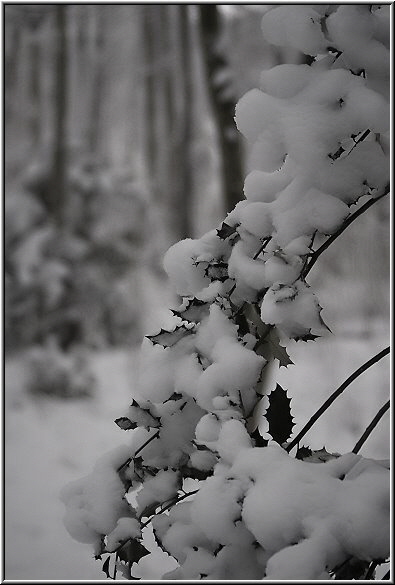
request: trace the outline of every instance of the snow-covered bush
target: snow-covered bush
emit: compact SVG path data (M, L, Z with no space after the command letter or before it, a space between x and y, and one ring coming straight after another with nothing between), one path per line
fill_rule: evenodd
M63 353L55 343L48 343L44 346L34 346L26 352L24 360L25 364L27 385L25 390L35 396L67 399L71 398L88 398L94 394L96 380L88 365L87 358L80 347L76 352Z
M122 176L100 166L97 160L82 156L77 160L71 160L67 173L68 178L67 203L64 214L64 230L59 230L48 208L48 201L53 195L50 189L50 170L42 161L30 164L21 180L22 184L9 189L5 206L6 302L7 349L45 342L49 335L57 337L60 346L66 349L76 343L98 346L136 343L140 338L140 317L135 300L139 294L136 273L140 260L146 215L145 203L139 188L130 177Z
M135 578L133 564L147 554L144 528L152 525L157 544L177 561L177 568L163 576L169 579L369 579L389 554L389 463L365 458L357 452L386 409L385 405L350 454L314 452L299 443L306 431L356 377L388 353L387 348L358 369L312 417L307 426L291 440L293 423L288 396L279 385L266 397L265 371L273 359L283 367L292 363L283 344L288 340L309 341L327 333L318 300L306 278L322 252L358 217L389 191L388 108L389 54L389 5L289 5L272 7L263 18L262 30L269 43L288 44L310 56L310 65L280 65L262 73L261 88L250 91L238 103L235 122L250 144L250 171L245 182L245 197L218 228L197 239L178 242L167 253L163 263L176 292L182 297L182 303L169 314L168 321L142 343L139 385L128 412L115 422L131 436L130 444L117 448L98 461L90 475L66 487L61 495L66 507L66 527L75 539L91 544L108 577ZM265 396L269 439L260 433L261 401Z

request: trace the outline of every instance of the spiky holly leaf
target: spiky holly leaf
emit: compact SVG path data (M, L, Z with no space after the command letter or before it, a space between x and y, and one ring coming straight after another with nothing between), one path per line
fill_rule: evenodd
M309 447L305 446L301 446L297 451L295 456L297 460L298 459L303 460L312 455L312 451Z
M181 306L178 310L172 310L172 313L176 316L182 319L191 323L195 323L200 322L203 317L208 313L209 307L209 303L200 300L196 298L192 298L187 300L185 306Z
M194 326L190 324L185 324L185 323L175 328L172 332L162 329L161 329L159 333L155 335L146 336L152 343L161 345L162 347L166 348L174 346L178 341L187 335L194 333Z
M109 570L109 566L111 557L109 556L105 561L103 564L102 569L102 571L107 575L105 576L110 579L114 578L110 575Z
M302 335L292 338L296 341L300 341L307 342L312 340L313 341L318 338L320 338L320 336L309 333Z
M331 453L326 450L324 446L322 449L318 450L312 451L311 455L307 456L304 460L312 463L320 463L328 461L335 458L337 458L341 455L338 453Z
M175 392L173 392L173 394L166 400L163 402L165 403L169 401L177 401L183 398L183 395L179 393Z
M204 273L210 280L215 281L225 282L229 278L228 273L228 264L221 260L217 260L213 259L211 262L205 261L196 261L195 263L197 267L201 264L206 265L204 268Z
M370 561L361 560L354 558L350 558L352 559L348 559L332 572L331 573L335 576L335 580L359 580L363 578L367 571L370 565ZM372 579L374 580L374 575L372 575Z
M290 406L291 399L287 395L286 391L277 383L275 390L272 391L268 397L269 402L269 406L266 412L265 417L269 424L269 433L275 441L281 444L288 440L291 435L294 424Z
M216 230L217 232L217 236L222 239L226 239L233 235L237 234L237 229L238 225L236 224L235 226L231 226L223 222L220 228Z
M251 438L254 439L256 448L257 447L266 447L268 444L268 440L263 438L259 431L258 426L252 434L251 433Z
M129 418L125 417L119 417L121 418L117 418L114 422L123 430L130 430L134 429L139 425L136 423L131 421Z
M289 365L294 363L289 356L285 347L280 344L280 340L276 331L275 328L272 328L269 334L264 337L260 339L255 350L258 355L262 355L268 362L272 359L278 359L280 367L284 366L286 367Z
M129 539L123 546L119 548L117 552L117 556L120 560L130 564L130 567L134 562L138 563L140 559L151 553L136 539Z

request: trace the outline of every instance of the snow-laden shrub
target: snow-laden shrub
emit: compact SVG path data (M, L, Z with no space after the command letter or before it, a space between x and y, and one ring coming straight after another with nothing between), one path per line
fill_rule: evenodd
M54 343L48 343L44 346L34 346L26 352L24 359L24 365L27 375L26 391L34 396L67 399L84 398L93 397L96 381L81 347L74 352L65 353Z
M246 93L236 108L236 123L251 145L250 168L245 184L245 197L218 228L197 239L178 242L165 254L164 266L182 303L169 314L168 322L143 342L138 390L127 413L115 422L131 435L130 445L118 448L101 459L88 477L66 487L61 495L66 507L66 527L74 538L91 544L107 575L133 578L133 564L149 552L144 545L144 528L151 524L158 545L177 561L177 568L163 577L173 579L289 579L372 578L375 567L389 556L389 472L387 463L358 456L359 447L387 408L386 404L350 454L332 454L299 446L304 430L293 438L289 398L279 385L269 394L266 414L271 442L259 434L259 405L266 392L265 368L275 358L282 367L292 363L280 340L310 341L327 332L318 300L306 278L320 255L349 224L389 191L388 139L389 6L363 5L275 6L264 15L262 29L268 42L289 45L310 55L311 65L280 65L262 73L261 88ZM389 352L385 349L355 372L311 418L311 424L358 375ZM289 454L297 446L296 458Z

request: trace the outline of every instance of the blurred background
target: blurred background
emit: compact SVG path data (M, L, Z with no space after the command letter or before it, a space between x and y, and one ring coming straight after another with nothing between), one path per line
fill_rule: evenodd
M97 457L126 438L113 421L131 401L140 344L145 334L159 331L161 312L176 302L162 268L163 255L171 244L184 237L198 237L218 224L243 196L243 181L249 167L245 144L234 126L234 104L248 90L259 85L260 71L284 62L304 63L306 55L268 45L261 36L260 22L267 5L167 4L8 4L4 6L4 112L5 149L4 262L5 428L5 578L10 579L100 579L100 563L94 563L89 547L73 542L64 530L58 492L65 483L89 472ZM297 424L302 425L329 393L366 360L389 343L390 202L383 199L357 220L321 257L309 276L324 309L322 315L334 334L313 343L290 344L289 352L296 365L272 374L295 398ZM305 438L315 448L349 451L388 395L389 358L361 379L317 431ZM389 456L388 414L367 444L367 455L382 458Z

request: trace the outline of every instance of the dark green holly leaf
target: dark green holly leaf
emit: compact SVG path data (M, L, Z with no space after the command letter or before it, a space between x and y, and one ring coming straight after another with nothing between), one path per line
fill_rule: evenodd
M337 151L333 153L329 153L328 156L330 158L334 161L340 157L345 151L345 149L341 146L340 146Z
M324 446L322 449L318 450L312 451L312 453L303 460L313 463L320 463L325 462L338 457L341 456L337 453L331 453L326 450Z
M200 470L190 466L186 466L182 468L183 477L186 478L186 477L197 480L202 481L213 475L213 469L207 470Z
M225 262L217 260L214 260L210 262L201 262L208 265L204 269L205 275L213 281L216 280L221 282L225 282L229 278L228 273L228 264ZM200 265L200 261L195 264Z
M298 459L303 460L312 455L312 451L309 447L303 446L297 450L295 457Z
M269 424L269 433L275 441L281 445L283 443L288 440L291 435L292 429L294 425L290 407L291 400L287 395L286 391L277 383L275 390L272 391L268 397L269 402L269 406L266 412L265 416Z
M102 570L106 575L107 578L111 579L112 577L109 572L109 567L110 559L111 557L109 556L103 564L102 569Z
M217 229L217 236L222 239L226 239L235 234L237 234L237 223L235 226L231 226L223 222L220 229Z
M159 334L154 335L146 336L152 343L161 345L162 347L166 348L174 346L178 341L187 335L194 333L194 327L189 326L182 324L174 329L173 331L169 331L162 329L160 330Z
M255 350L257 354L262 356L269 361L272 359L278 359L280 367L284 366L286 367L291 364L293 364L293 362L289 356L285 347L281 345L278 335L274 327L269 332L263 339L259 341Z
M302 341L307 342L313 340L313 341L321 336L312 334L309 331L309 333L295 337L292 338L296 341Z
M117 553L117 557L121 560L127 563L131 564L135 562L138 563L140 559L151 553L136 539L129 539L123 546L118 549Z
M131 421L129 418L125 417L121 417L113 421L123 430L130 430L134 429L138 426L137 423Z
M165 403L169 401L177 401L183 398L183 395L179 393L175 392L173 392L173 394L166 400L163 402Z
M354 558L349 559L333 572L335 580L358 580L362 579L366 572L369 566L370 562L368 561L361 560ZM372 577L373 581L374 579L373 575Z
M178 310L172 310L172 313L176 316L186 321L195 323L200 322L203 317L208 313L209 307L209 303L200 300L196 298L187 299L185 307L182 307Z
M268 440L263 438L259 431L258 426L252 434L251 433L251 438L254 439L256 448L257 447L266 447L268 444Z
M286 367L293 363L287 352L286 348L281 345L278 335L275 329L272 329L268 337L268 340L273 357L273 358L278 359L280 367L284 366Z

